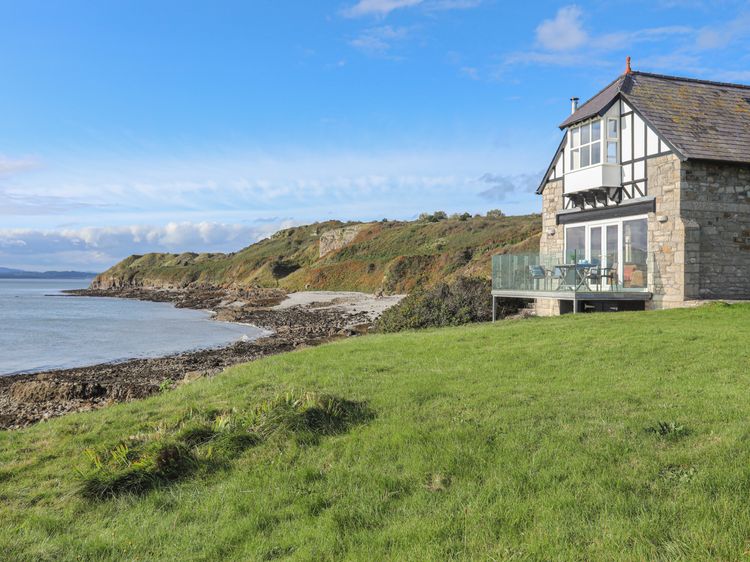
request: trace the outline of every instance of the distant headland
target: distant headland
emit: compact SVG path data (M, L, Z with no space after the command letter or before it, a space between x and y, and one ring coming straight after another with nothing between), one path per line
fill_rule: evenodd
M97 273L74 271L49 271L41 272L29 271L0 267L0 279L85 279L95 277Z

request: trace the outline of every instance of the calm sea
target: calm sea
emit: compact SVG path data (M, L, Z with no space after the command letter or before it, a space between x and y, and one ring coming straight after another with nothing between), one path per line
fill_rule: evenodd
M225 345L244 337L255 339L264 333L260 330L250 326L212 321L208 312L174 308L171 304L145 302L128 299L63 296L62 290L87 287L88 280L0 280L0 375L15 373L84 366L133 358L156 357L190 350L211 348Z

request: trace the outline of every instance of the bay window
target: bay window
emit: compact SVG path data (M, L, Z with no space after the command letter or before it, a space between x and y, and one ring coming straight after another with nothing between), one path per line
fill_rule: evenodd
M619 160L619 120L615 118L606 118L606 126L601 118L570 129L570 139L569 143L570 153L570 171L601 164L603 159L607 164L617 164Z
M571 149L570 168L573 170L599 164L601 163L602 127L601 119L599 119L571 129L570 144Z

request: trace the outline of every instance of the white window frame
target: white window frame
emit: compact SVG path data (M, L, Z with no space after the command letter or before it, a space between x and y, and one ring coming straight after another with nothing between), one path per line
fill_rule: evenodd
M616 218L568 224L565 227L563 234L563 256L567 257L568 253L567 242L567 228L585 227L584 245L585 251L585 259L590 262L592 258L591 253L591 228L604 227L611 225L617 225L618 229L619 251L621 254L624 250L624 222L642 219L646 220L648 226L648 214L643 214ZM618 279L623 279L624 267L624 258L621 256L618 263L617 271ZM606 246L606 228L602 228L602 244ZM650 250L650 246L647 238L647 254ZM638 289L647 293L648 288Z
M604 144L603 151L604 163L609 164L619 164L620 160L619 144L620 138L620 117L607 117L605 120L605 133L603 142ZM609 144L614 142L615 148L615 162L609 162ZM609 125L610 121L614 122L616 127L616 131L614 136L610 136L609 131Z
M606 131L601 129L606 125L603 118L596 118L580 123L569 129L569 135L570 171L573 172L599 166L603 163L602 157L604 156L602 148L606 143ZM587 146L590 147L598 143L599 145L599 162L583 166L580 165L580 152L582 148ZM593 140L593 136L591 135L588 143L581 143L580 138L580 132L583 127L587 127L591 128L591 125L597 122L600 124L600 134L598 140ZM576 146L573 145L574 139L574 132L578 131L579 140ZM578 166L574 166L576 151L578 155ZM591 150L589 149L589 157L591 161Z

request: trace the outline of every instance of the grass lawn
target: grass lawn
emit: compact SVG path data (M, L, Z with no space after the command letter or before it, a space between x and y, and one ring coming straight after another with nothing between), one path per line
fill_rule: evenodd
M205 560L464 559L525 560L738 560L750 555L750 305L714 305L692 310L567 316L353 339L255 362L147 400L62 418L21 431L0 433L0 560ZM94 501L81 496L78 469L86 464L85 448L113 447L130 436L175 423L192 408L245 409L289 390L324 392L367 403L377 416L344 432L310 441L289 439L264 442L247 449L216 470L196 473L143 494Z

